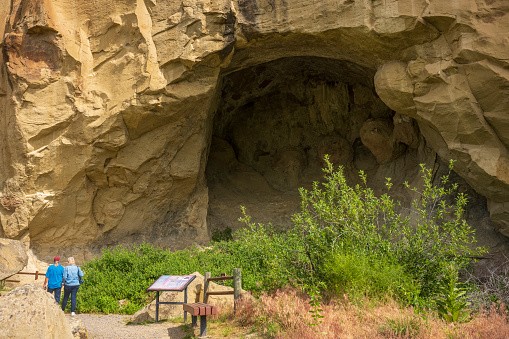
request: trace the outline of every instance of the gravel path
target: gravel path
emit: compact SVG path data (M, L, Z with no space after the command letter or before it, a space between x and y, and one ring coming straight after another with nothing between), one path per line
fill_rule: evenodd
M120 315L111 315L77 314L75 317L81 321L87 330L90 339L125 339L129 338L142 339L168 338L175 339L182 339L186 333L179 328L182 323L173 323L168 321L143 325L126 325L130 316ZM65 316L70 318L70 314Z

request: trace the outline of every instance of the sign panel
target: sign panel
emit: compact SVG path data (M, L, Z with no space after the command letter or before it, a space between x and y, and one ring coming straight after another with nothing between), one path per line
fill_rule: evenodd
M146 291L182 291L195 279L196 275L163 275L156 280Z

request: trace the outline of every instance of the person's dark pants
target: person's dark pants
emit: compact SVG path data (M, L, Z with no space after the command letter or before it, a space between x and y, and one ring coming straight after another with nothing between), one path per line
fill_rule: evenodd
M50 294L53 294L54 291L54 296L57 303L61 302L60 301L61 293L61 287L55 288L53 289L48 287L47 290Z
M71 312L75 312L76 302L76 298L79 287L79 285L75 285L77 286L64 286L64 294L62 306L62 310L65 311L65 310L69 296L70 294L71 296Z

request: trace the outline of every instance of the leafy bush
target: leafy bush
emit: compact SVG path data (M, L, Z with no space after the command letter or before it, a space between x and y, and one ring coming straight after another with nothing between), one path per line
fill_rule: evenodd
M263 227L254 227L238 233L239 240L228 242L224 241L215 243L209 248L202 250L194 248L173 252L145 244L138 246L124 247L120 246L103 251L101 258L93 260L82 266L86 276L86 283L79 288L77 308L81 312L94 312L132 314L149 302L154 295L145 291L160 275L183 275L195 272L211 272L212 276L218 276L223 272L231 273L236 266L242 268L242 284L244 289L257 293L263 290L272 290L290 283L291 273L283 268L290 264L284 262L280 268L282 248L295 248L284 234L271 234ZM232 287L232 281L225 282ZM119 303L122 299L127 302Z
M301 189L301 212L293 216L294 227L286 230L253 222L244 209L241 219L247 226L235 233L234 240L213 242L210 247L203 250L195 248L172 252L144 244L127 248L121 247L105 250L101 258L83 265L87 280L78 293L78 308L80 312L132 313L147 303L152 296L144 291L161 275L169 274L178 275L209 271L214 277L223 272L231 272L234 267L242 268L243 288L258 294L263 291L273 291L286 285L299 285L315 292L314 300L321 300L316 287L331 287L337 291L345 290L352 295L366 294L379 297L387 293L411 304L430 306L440 291L441 281L451 263L457 272L469 265L472 256L481 254L485 249L472 247L475 242L474 232L462 217L467 199L460 193L451 204L449 196L457 189L456 185L448 185L448 175L442 178L440 185L433 185L431 171L422 166L423 191L406 186L423 197L413 202L413 211L416 215L414 224L397 212L399 204L387 194L377 197L366 184L366 176L361 172L362 185L348 186L342 168L334 169L326 156L325 179L323 183L315 182L311 191ZM230 239L227 233L214 240ZM388 190L392 185L388 178L387 183ZM319 310L317 303L314 311Z
M327 271L327 280L331 288L338 294L347 294L351 300L361 300L365 297L380 299L384 298L389 294L391 294L400 300L413 300L415 296L419 294L419 289L410 275L405 271L404 267L398 264L389 262L387 258L373 257L368 257L364 254L346 253L340 252L333 255L330 260L326 263L325 267Z
M396 208L399 204L392 200L387 193L378 198L366 184L366 177L361 171L360 178L363 184L352 187L348 185L341 166L336 171L326 157L325 180L322 184L315 182L312 191L300 189L302 204L301 212L293 216L296 228L302 235L305 250L312 269L322 280L327 280L330 265L326 265L332 253L353 253L361 258L377 258L385 263L399 263L412 278L420 289L419 296L413 303L428 303L431 297L439 294L441 277L446 273L446 267L452 264L457 271L467 267L473 256L483 253L486 249L473 247L476 241L473 230L462 217L467 199L463 194L458 194L452 204L448 203L450 196L457 189L457 185L448 185L449 175L442 177L440 186L433 185L432 172L421 164L421 170L424 185L421 191L406 184L407 188L419 193L422 198L414 201L412 211L416 216L416 222L411 223L409 217L403 218ZM387 186L390 191L392 185L387 178Z

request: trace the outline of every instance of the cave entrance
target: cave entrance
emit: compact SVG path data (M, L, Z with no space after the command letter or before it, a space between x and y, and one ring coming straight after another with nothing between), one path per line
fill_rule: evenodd
M241 214L240 205L245 206L248 212L257 222L290 225L292 214L299 210L300 202L298 187L311 187L312 182L322 179L323 156L329 153L332 163L344 166L348 177L355 181L359 169L372 173L379 167L377 159L363 143L360 136L361 128L369 121L385 121L387 125L392 124L394 113L376 95L373 84L374 70L366 69L350 62L314 57L292 57L277 60L232 72L223 74L220 101L214 117L212 138L206 173L209 190L208 226L211 232L227 228L236 229L242 225L237 220Z

